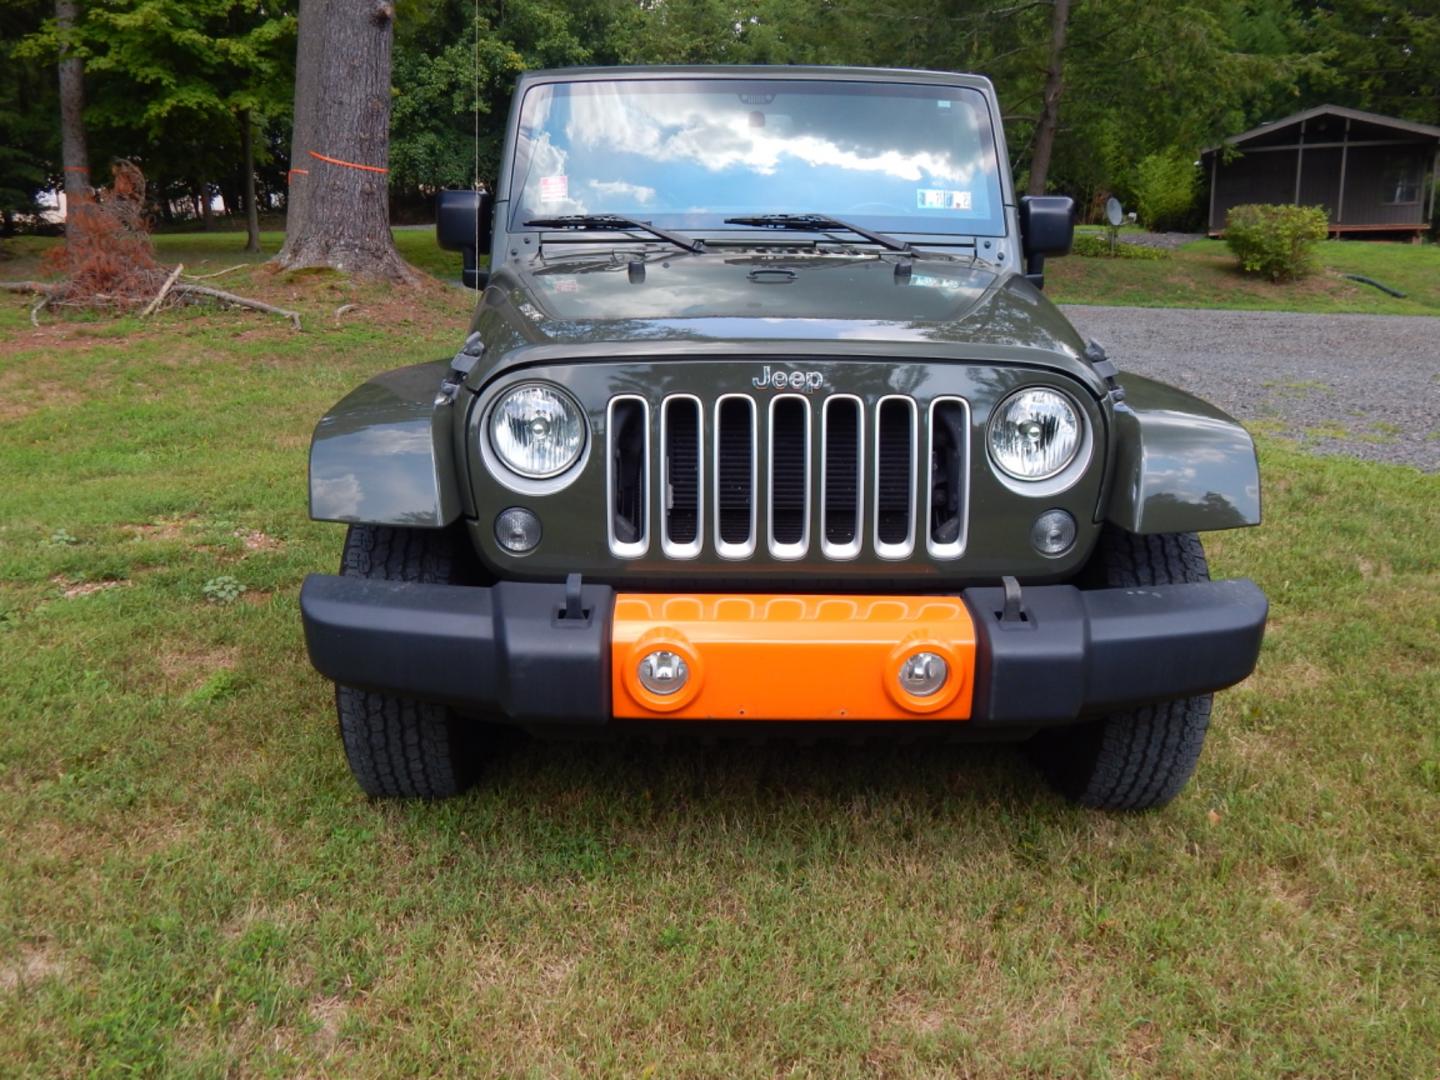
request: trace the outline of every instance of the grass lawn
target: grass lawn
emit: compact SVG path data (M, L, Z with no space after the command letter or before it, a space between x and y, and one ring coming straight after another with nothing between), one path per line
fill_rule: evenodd
M231 231L162 233L153 236L157 258L166 265L185 263L187 273L206 274L240 264L259 264L280 250L284 240L284 230L260 232L262 253L252 254L244 252L246 233ZM442 251L436 244L433 227L420 228L396 228L393 232L397 248L403 257L412 264L443 279L459 281L463 261L460 254ZM36 257L58 242L55 238L21 237L0 242L0 279L12 280L35 273ZM244 279L227 275L212 283L219 287L234 290L234 282Z
M1209 539L1216 574L1255 576L1273 600L1273 619L1258 674L1221 698L1197 779L1169 810L1136 818L1078 811L1052 796L1013 749L525 745L502 754L470 797L442 805L371 804L350 781L335 731L330 687L305 662L295 596L305 573L337 564L341 530L306 520L305 461L311 426L326 407L369 374L455 348L471 297L440 285L415 294L245 268L227 286L303 310L306 333L254 313L167 312L152 320L28 321L25 297L0 297L0 873L0 1074L818 1076L1434 1076L1440 1068L1440 629L1440 476L1306 455L1280 440L1263 441L1267 525ZM161 253L219 269L238 258L188 237L163 239ZM225 577L244 590L231 604L209 600Z
M1440 316L1440 245L1348 240L1325 241L1317 245L1320 272L1302 281L1278 285L1239 272L1235 258L1220 240L1201 239L1188 244L1165 260L1116 259L1073 256L1046 261L1047 293L1058 303L1277 310ZM1407 294L1405 299L1394 298L1372 287L1344 279L1344 273L1368 276Z

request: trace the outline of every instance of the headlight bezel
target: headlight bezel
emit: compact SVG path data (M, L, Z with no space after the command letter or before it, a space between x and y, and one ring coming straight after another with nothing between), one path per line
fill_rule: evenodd
M550 494L568 486L582 473L589 458L594 441L592 418L572 392L554 382L534 378L518 380L496 389L480 415L476 440L481 457L493 479L512 492L530 495ZM563 467L541 474L522 471L497 447L494 436L494 425L501 406L516 393L535 388L548 392L574 412L579 424L582 440L578 452Z
M992 472L1003 485L1015 493L1031 497L1051 497L1071 488L1084 476L1094 451L1094 420L1073 393L1049 383L1026 383L1012 388L1001 397L991 411L984 430L985 451ZM1054 395L1069 409L1074 418L1078 434L1076 446L1071 456L1060 466L1042 475L1031 477L1009 470L998 457L992 440L995 427L1012 401L1025 393L1040 392Z

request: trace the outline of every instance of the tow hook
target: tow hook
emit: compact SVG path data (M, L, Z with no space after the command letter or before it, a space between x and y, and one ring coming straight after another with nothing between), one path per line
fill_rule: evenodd
M478 331L469 334L461 348L452 359L449 367L434 401L436 407L444 406L452 403L468 375L483 357L486 348Z
M1086 346L1083 356L1092 369L1105 381L1113 401L1117 403L1125 399L1125 389L1117 382L1118 370L1114 363L1109 360L1106 350L1097 342L1091 339Z

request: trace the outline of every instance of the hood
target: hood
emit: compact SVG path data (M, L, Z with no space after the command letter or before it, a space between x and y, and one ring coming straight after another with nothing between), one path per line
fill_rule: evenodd
M892 254L792 252L770 248L744 252L588 253L508 263L492 276L473 328L482 332L493 361L524 345L582 345L768 341L836 347L844 342L920 346L927 344L1031 350L1053 355L1068 368L1085 347L1068 320L1021 275L969 258L898 257Z

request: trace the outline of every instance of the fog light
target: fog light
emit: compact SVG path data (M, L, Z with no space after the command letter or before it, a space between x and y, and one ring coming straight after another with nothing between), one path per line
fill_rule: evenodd
M495 523L495 536L498 544L507 551L516 554L524 554L534 549L540 541L542 533L540 520L533 512L525 508L515 507L502 511L497 517Z
M1069 550L1076 540L1076 522L1068 512L1058 509L1052 509L1043 513L1037 518L1032 526L1030 537L1033 547L1042 554L1049 556L1058 556Z
M933 652L917 652L906 659L900 669L899 680L901 687L907 694L917 697L929 697L945 687L948 676L948 664L944 658Z
M643 657L638 668L638 677L645 689L659 696L667 696L676 693L686 685L689 677L689 670L684 658L675 652L667 650L656 650Z

